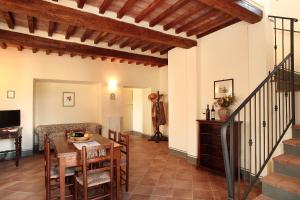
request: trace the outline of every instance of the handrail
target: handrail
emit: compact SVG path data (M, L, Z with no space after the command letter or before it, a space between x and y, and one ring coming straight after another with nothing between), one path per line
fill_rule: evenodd
M221 129L221 140L224 162L227 186L228 194L228 199L234 200L237 195L238 199L246 199L280 142L290 126L295 123L295 97L294 74L294 22L299 21L294 18L272 16L268 16L274 18L275 34L275 68L268 75L250 94L235 110L224 123ZM285 20L289 20L290 30L290 52L285 56L284 34L281 35L282 43L282 61L277 65L277 27L276 19L282 26L282 32L285 28ZM240 127L237 133L233 133L233 125L235 120L240 121L241 116L243 116L243 135ZM241 181L245 182L244 192L241 196ZM235 180L237 179L238 188L238 196L235 192ZM286 70L292 73L284 74ZM277 80L284 80L282 83ZM230 140L228 145L228 135ZM236 147L236 140L237 142L238 147ZM241 173L244 176L241 178ZM249 181L248 186L246 183Z

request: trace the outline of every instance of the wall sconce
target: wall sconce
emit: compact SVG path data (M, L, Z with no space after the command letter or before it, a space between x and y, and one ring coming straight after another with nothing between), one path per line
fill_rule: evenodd
M109 80L108 87L110 94L110 100L114 100L116 99L116 95L115 93L117 89L117 81L115 80Z

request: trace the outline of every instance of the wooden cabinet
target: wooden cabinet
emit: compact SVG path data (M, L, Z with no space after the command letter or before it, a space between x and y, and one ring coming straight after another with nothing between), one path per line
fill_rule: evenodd
M223 125L223 121L215 121L197 120L198 124L198 131L199 137L198 146L198 150L197 167L204 167L212 170L220 174L225 174L224 162L223 158L221 140L221 128ZM238 142L238 132L240 125L241 127L241 122L235 122L233 129L234 133L235 163L235 168L237 168ZM229 151L229 143L230 139L229 134L229 128L227 131L227 146Z

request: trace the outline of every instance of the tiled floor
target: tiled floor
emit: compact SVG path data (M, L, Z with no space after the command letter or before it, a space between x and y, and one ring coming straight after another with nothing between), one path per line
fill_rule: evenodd
M184 200L192 199L197 200L203 199L208 200L212 199L225 200L227 195L225 182L224 178L204 170L196 170L194 166L190 164L184 159L169 155L167 143L163 142L159 143L149 142L145 139L137 136L131 136L130 143L130 189L128 193L122 192L122 200ZM16 168L13 161L0 162L0 200L43 200L45 195L44 182L43 155L40 154L22 159L19 168ZM252 197L257 196L256 192Z

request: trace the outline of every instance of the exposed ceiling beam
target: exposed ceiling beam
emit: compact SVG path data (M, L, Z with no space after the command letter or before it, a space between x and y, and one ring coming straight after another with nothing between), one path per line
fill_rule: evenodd
M108 8L111 4L113 0L104 0L99 9L99 13L104 14Z
M52 21L49 21L48 34L48 36L52 37L53 33L55 32L57 27L57 23Z
M110 57L113 58L124 59L138 61L145 63L145 62L153 64L162 65L167 65L167 59L137 54L108 49L85 45L76 43L60 41L31 35L4 30L0 30L0 42L11 44L19 46L28 46L32 48L46 49L57 52L64 53L71 53L90 56Z
M152 27L156 25L175 12L180 8L181 8L189 2L191 1L189 0L178 0L178 1L163 12L155 18L151 20L149 24L151 28Z
M75 26L69 25L66 31L65 38L66 39L70 39L71 36L75 34L77 27Z
M18 52L19 51L21 51L25 48L23 46L19 45L17 45Z
M52 53L52 51L50 50L46 50L46 54L48 55Z
M173 20L168 23L163 27L165 31L170 29L179 24L180 24L190 17L192 16L190 15L194 15L200 12L204 9L202 5L201 7L194 7L187 11L183 14Z
M86 2L86 0L77 0L77 7L79 8L83 8L83 7Z
M37 53L38 49L36 48L32 48L32 52L35 53Z
M141 21L155 9L163 0L155 0L149 5L148 6L148 7L143 10L135 19L135 22L138 23Z
M160 55L164 55L165 54L169 51L175 47L169 47L165 49L163 49L160 53Z
M109 48L110 47L116 43L121 39L123 38L119 36L117 36L113 37L108 43Z
M85 42L85 40L91 37L94 32L94 30L86 29L82 36L81 37L81 42Z
M98 43L109 35L109 33L99 33L97 37L95 38L94 43L94 44L98 44Z
M127 39L118 46L121 48L123 48L127 46L131 43L135 41L134 40L133 38L129 38Z
M85 12L56 4L50 2L37 0L13 0L15 1L0 0L1 9L10 10L14 12L22 14L35 16L35 17L50 21L56 21L61 23L73 25L82 28L94 30L100 32L107 32L126 37L131 37L145 41L174 46L184 48L189 48L197 45L197 41L177 36L170 35L168 34L127 23L112 19Z
M29 31L30 33L34 33L34 32L36 28L36 18L32 16L27 16L28 25Z
M210 8L206 8L202 10L199 16L194 19L190 21L189 21L178 28L177 28L175 32L177 33L177 34L190 29L195 26L202 22L202 21L215 16L218 13L222 13L217 10L215 10Z
M224 28L234 24L240 21L239 19L231 19L231 20L225 23L223 21L223 24L217 25L215 25L215 27L211 29L207 30L203 30L202 32L197 34L197 38L200 38L212 33Z
M160 51L166 47L162 45L160 45L156 47L152 49L151 48L151 53L155 53Z
M156 44L151 43L147 45L142 48L142 52L144 52L156 46L154 45Z
M253 24L258 22L262 19L263 13L261 10L248 2L244 0L229 1L227 0L197 0L200 2L217 9L232 16L233 17Z
M15 21L12 13L10 12L6 12L2 11L3 18L4 18L7 24L10 29L14 29L15 23Z
M144 41L137 41L131 48L131 50L136 50L136 49L141 47L142 45L143 47Z
M129 11L137 0L127 0L125 4L123 6L118 12L117 14L117 18L122 18L127 12L128 11Z
M2 49L6 49L7 47L6 43L1 42L0 45Z

